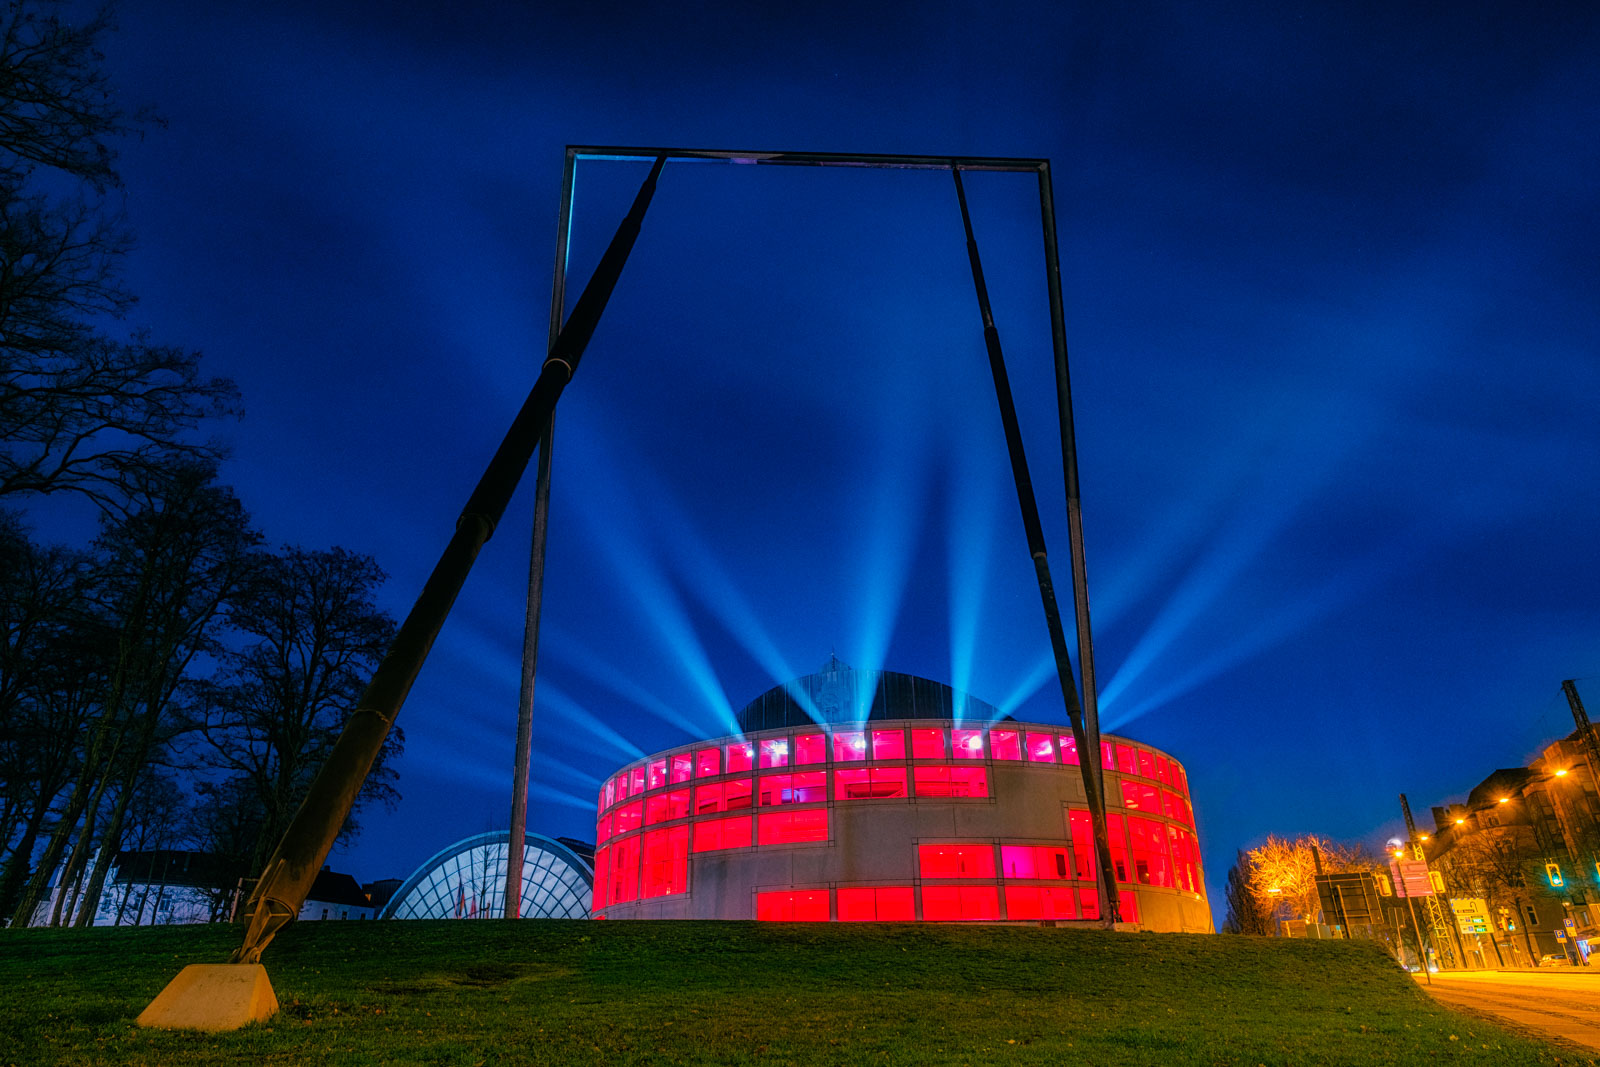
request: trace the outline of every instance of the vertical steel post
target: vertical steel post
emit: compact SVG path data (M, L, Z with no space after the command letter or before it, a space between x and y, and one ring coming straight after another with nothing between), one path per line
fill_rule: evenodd
M1101 874L1100 885L1107 905L1102 910L1103 922L1120 922L1120 908L1106 827L1103 790L1094 787L1098 780L1098 742L1091 748L1074 679L1050 571L1040 517L998 335L993 316L959 169L953 162L951 167L964 227L967 249L983 326L983 331L1028 547L1033 560L1061 691L1079 756L1080 772L1084 779Z
M554 412L539 442L522 653L507 860L504 918L520 918L521 888L524 861L534 695L538 655L547 536L554 419ZM564 317L567 262L575 175L576 153L569 147L565 153L546 357L552 352Z
M1082 690L1084 726L1090 748L1079 756L1092 773L1092 788L1103 814L1105 800L1097 690L1092 639L1078 467L1066 337L1058 243L1052 183L1048 161L1042 161L1038 167L1042 228L1063 467L1070 565ZM1097 837L1108 836L1102 815L1094 824ZM1120 918L1119 910L1112 912Z

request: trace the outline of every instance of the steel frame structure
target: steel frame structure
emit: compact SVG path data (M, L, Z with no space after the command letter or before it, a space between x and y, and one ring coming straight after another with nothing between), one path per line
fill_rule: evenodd
M950 171L976 171L1035 174L1038 182L1065 489L1072 588L1081 680L1081 710L1087 745L1080 758L1085 787L1098 802L1095 833L1102 848L1105 840L1103 776L1099 758L1100 738L1076 448L1050 162L1043 158L1025 158L734 150L624 146L568 145L565 150L547 344L553 346L563 324L576 165L580 160L693 162L734 165L831 167ZM532 719L542 601L554 419L540 440L523 650L510 830L514 838L525 829ZM506 917L517 917L520 871L507 869ZM1117 919L1117 897L1108 876L1101 888L1106 900L1102 915ZM1070 663L1063 670L1063 682L1072 684Z

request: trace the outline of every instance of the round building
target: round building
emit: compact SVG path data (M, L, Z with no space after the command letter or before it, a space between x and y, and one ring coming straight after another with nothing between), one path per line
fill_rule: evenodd
M595 918L1048 922L1099 919L1098 889L1088 807L1073 737L1065 727L1012 721L992 706L935 681L898 673L855 670L833 659L820 672L774 688L747 705L737 716L743 736L716 738L655 754L623 767L603 784L599 798L592 911ZM1108 827L1123 920L1156 931L1211 932L1212 926L1184 768L1166 753L1123 737L1101 735Z

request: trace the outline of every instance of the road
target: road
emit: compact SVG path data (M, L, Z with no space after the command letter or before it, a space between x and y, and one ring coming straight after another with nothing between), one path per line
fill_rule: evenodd
M1520 1031L1560 1038L1592 1050L1600 1050L1600 967L1590 968L1542 968L1537 971L1479 971L1436 973L1430 986L1418 975L1418 984L1443 1004L1494 1017Z

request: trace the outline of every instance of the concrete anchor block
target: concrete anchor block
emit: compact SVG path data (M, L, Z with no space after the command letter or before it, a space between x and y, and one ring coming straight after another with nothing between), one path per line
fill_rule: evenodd
M223 1031L237 1029L253 1022L269 1019L279 1011L279 1004L264 967L259 964L197 964L186 966L136 1019L137 1025L144 1027Z

